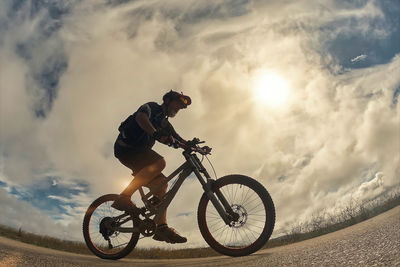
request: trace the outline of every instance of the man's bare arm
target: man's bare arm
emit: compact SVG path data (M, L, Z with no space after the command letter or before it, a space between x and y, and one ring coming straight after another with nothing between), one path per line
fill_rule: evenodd
M170 122L168 126L171 133L173 137L181 142L186 143L187 141L180 136L175 130L171 124L170 125Z
M155 128L150 121L149 118L148 114L144 112L138 112L136 115L136 121L140 127L150 135L152 136L156 130Z

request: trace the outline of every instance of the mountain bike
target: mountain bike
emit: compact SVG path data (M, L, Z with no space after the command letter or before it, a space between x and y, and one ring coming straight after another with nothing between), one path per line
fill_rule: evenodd
M137 244L140 236L145 237L150 237L154 235L156 228L156 222L172 201L185 179L192 173L197 177L204 191L199 203L197 213L198 224L201 234L210 247L222 254L235 257L248 255L257 251L266 243L272 234L275 222L275 208L269 193L258 181L243 175L229 175L213 180L203 165L197 154L207 157L211 150L208 146L199 147L205 142L195 138L185 144L176 142L173 146L184 149L182 153L185 158L185 162L168 176L164 184L159 184L160 188L178 175L173 185L161 199L157 197L150 192L146 193L141 187L139 191L144 207L133 207L126 211L120 211L111 207L112 203L118 198L119 194L110 194L104 195L95 200L88 208L85 214L83 222L83 236L88 247L97 257L114 260L122 258L129 254ZM157 188L153 191L157 192Z

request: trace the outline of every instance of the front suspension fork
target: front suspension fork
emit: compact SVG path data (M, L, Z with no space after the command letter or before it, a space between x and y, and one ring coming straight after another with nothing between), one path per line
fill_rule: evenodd
M216 190L215 195L212 190L213 185L216 181L209 179L204 189L209 199L213 204L219 214L224 221L226 225L230 225L233 219L233 217L232 219L234 213L231 206L230 206L228 202L220 190ZM216 195L217 197L214 196Z
M230 225L231 222L234 221L236 216L228 202L220 190L217 190L214 195L213 190L212 191L215 181L216 180L211 179L208 173L202 165L199 159L195 155L187 160L191 162L194 168L193 171L198 178L203 188L209 199L213 204L219 214L224 221L226 225ZM207 177L205 182L200 173L201 172Z

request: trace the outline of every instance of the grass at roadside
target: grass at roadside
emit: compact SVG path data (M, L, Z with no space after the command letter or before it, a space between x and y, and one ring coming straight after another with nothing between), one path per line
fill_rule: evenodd
M308 239L325 234L330 233L368 219L399 205L400 205L400 191L396 190L382 194L373 200L362 203L358 203L353 200L347 206L331 215L325 211L315 215L308 222L298 225L285 235L281 237L270 240L263 248L268 248L280 246ZM81 254L92 254L83 242L68 241L46 236L42 236L26 232L21 229L15 229L4 226L0 226L0 235L27 243L49 248ZM195 248L178 250L174 250L155 248L149 249L135 249L127 258L157 259L174 258L193 258L217 256L221 255L210 248Z
M63 240L56 238L47 236L43 236L31 233L26 232L21 229L16 229L1 225L0 226L0 235L8 238L17 240L22 242L31 244L43 247L55 249L65 251L82 254L87 254L91 253L85 244L81 242L73 241L69 241Z
M396 190L392 190L388 192L383 193L372 200L367 201L360 203L353 199L343 208L332 213L329 213L325 210L316 214L308 221L293 227L292 230L283 236L269 241L263 248L267 248L284 245L309 239L336 231L350 226L366 220L400 205L400 191L398 187Z
M47 236L42 236L26 232L20 229L16 229L0 225L0 235L5 237L26 243L48 248L64 251L80 254L86 254L93 255L87 247L85 243L81 242L69 241ZM145 248L136 248L126 257L130 258L153 259L180 258L195 258L216 256L221 255L210 248L196 248L177 250L173 250L157 248L143 249Z

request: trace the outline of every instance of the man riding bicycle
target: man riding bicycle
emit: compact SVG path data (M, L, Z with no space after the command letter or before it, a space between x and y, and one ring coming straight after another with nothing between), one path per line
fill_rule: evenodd
M119 199L112 204L112 207L122 211L131 209L136 206L131 200L132 194L142 186L148 187L153 194L161 199L165 194L167 190L167 184L156 191L156 187L164 181L166 177L161 173L166 165L164 158L153 150L152 148L156 140L164 144L169 145L173 144L175 140L185 143L187 142L178 135L168 120L169 117L175 117L179 110L185 108L191 104L191 99L187 96L171 90L163 96L163 103L160 105L155 102L149 102L143 105L133 114L128 117L119 127L119 134L114 146L114 154L119 160L124 165L131 169L134 178L127 187L120 195ZM167 226L166 211L159 219L153 239L170 243L183 243L188 240L184 237L180 236L173 228Z

